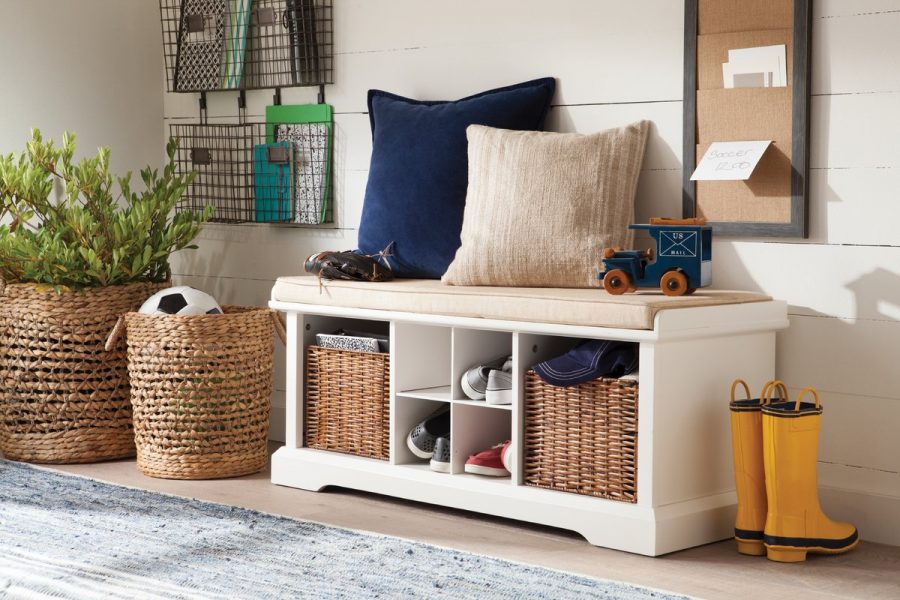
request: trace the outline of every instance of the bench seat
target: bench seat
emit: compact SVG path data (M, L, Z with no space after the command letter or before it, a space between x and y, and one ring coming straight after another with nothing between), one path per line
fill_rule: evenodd
M600 289L534 288L456 286L445 285L437 280L402 279L380 283L337 281L321 281L313 276L286 276L278 279L272 291L272 300L291 303L466 317L626 329L653 330L656 312L666 309L736 304L771 300L768 296L752 292L713 290L700 290L690 296L668 297L657 291L649 291L613 296Z

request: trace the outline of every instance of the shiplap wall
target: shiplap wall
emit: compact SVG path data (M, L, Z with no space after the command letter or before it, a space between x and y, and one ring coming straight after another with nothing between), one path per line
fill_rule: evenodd
M808 384L820 388L825 406L819 470L823 502L835 516L855 521L866 539L900 544L900 368L896 368L900 338L900 152L900 0L818 0L814 3L810 239L754 241L717 239L714 246L714 286L760 291L790 302L791 328L778 337L778 373L795 391ZM276 276L301 273L302 259L316 250L354 248L371 149L365 93L372 86L421 99L450 99L539 76L556 76L559 88L547 127L559 131L591 132L645 118L654 122L638 193L637 218L679 214L681 191L683 4L672 0L560 0L551 6L536 0L514 0L437 2L421 0L335 0L335 85L327 87L327 101L334 106L336 127L335 178L337 228L326 230L297 230L263 226L208 226L199 240L202 250L179 257L175 269L183 281L208 289L227 302L264 304ZM166 123L197 117L196 96L166 94ZM237 95L223 92L210 97L210 121L234 119ZM248 95L248 115L259 118L272 94L257 91ZM284 90L284 103L315 102L311 90ZM283 389L282 354L276 387Z

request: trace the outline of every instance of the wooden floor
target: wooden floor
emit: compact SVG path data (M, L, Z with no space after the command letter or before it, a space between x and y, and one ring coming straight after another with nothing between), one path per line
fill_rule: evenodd
M629 582L707 599L777 598L794 600L820 598L900 599L900 548L863 542L855 551L843 556L811 557L806 563L790 565L774 563L763 558L747 557L736 553L731 542L716 543L657 558L651 558L589 546L581 537L564 531L501 519L480 517L474 514L344 490L314 493L271 485L266 472L238 479L211 481L172 481L149 478L139 473L133 460L95 464L54 467L58 470L124 485L259 510L268 513L417 540L441 546L608 579Z

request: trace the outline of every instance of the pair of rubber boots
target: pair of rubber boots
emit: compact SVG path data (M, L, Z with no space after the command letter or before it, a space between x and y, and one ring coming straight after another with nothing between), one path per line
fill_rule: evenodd
M852 524L832 521L822 511L818 500L816 462L822 409L816 389L804 388L793 403L787 400L787 388L781 380L768 382L759 398L752 399L746 382L737 379L732 386L730 404L735 476L738 504L735 532L738 552L758 556L766 555L770 560L781 562L804 562L808 553L838 554L848 551L858 544L858 532ZM743 386L747 399L735 400L735 392L738 385ZM801 402L807 394L811 394L816 402Z

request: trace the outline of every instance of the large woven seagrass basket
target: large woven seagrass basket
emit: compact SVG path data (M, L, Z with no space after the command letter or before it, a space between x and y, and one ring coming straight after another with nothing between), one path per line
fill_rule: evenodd
M109 331L121 316L138 308L146 298L169 284L145 283L93 288L77 291L36 284L4 284L0 281L0 448L7 459L40 463L84 463L134 456L135 450L124 340L105 351L104 345Z
M171 479L208 479L240 476L260 471L268 461L267 445L273 376L273 327L284 341L284 327L276 312L266 308L224 306L224 314L191 316L127 314L110 337L112 343L124 328L127 332L128 356L138 467L145 475Z

